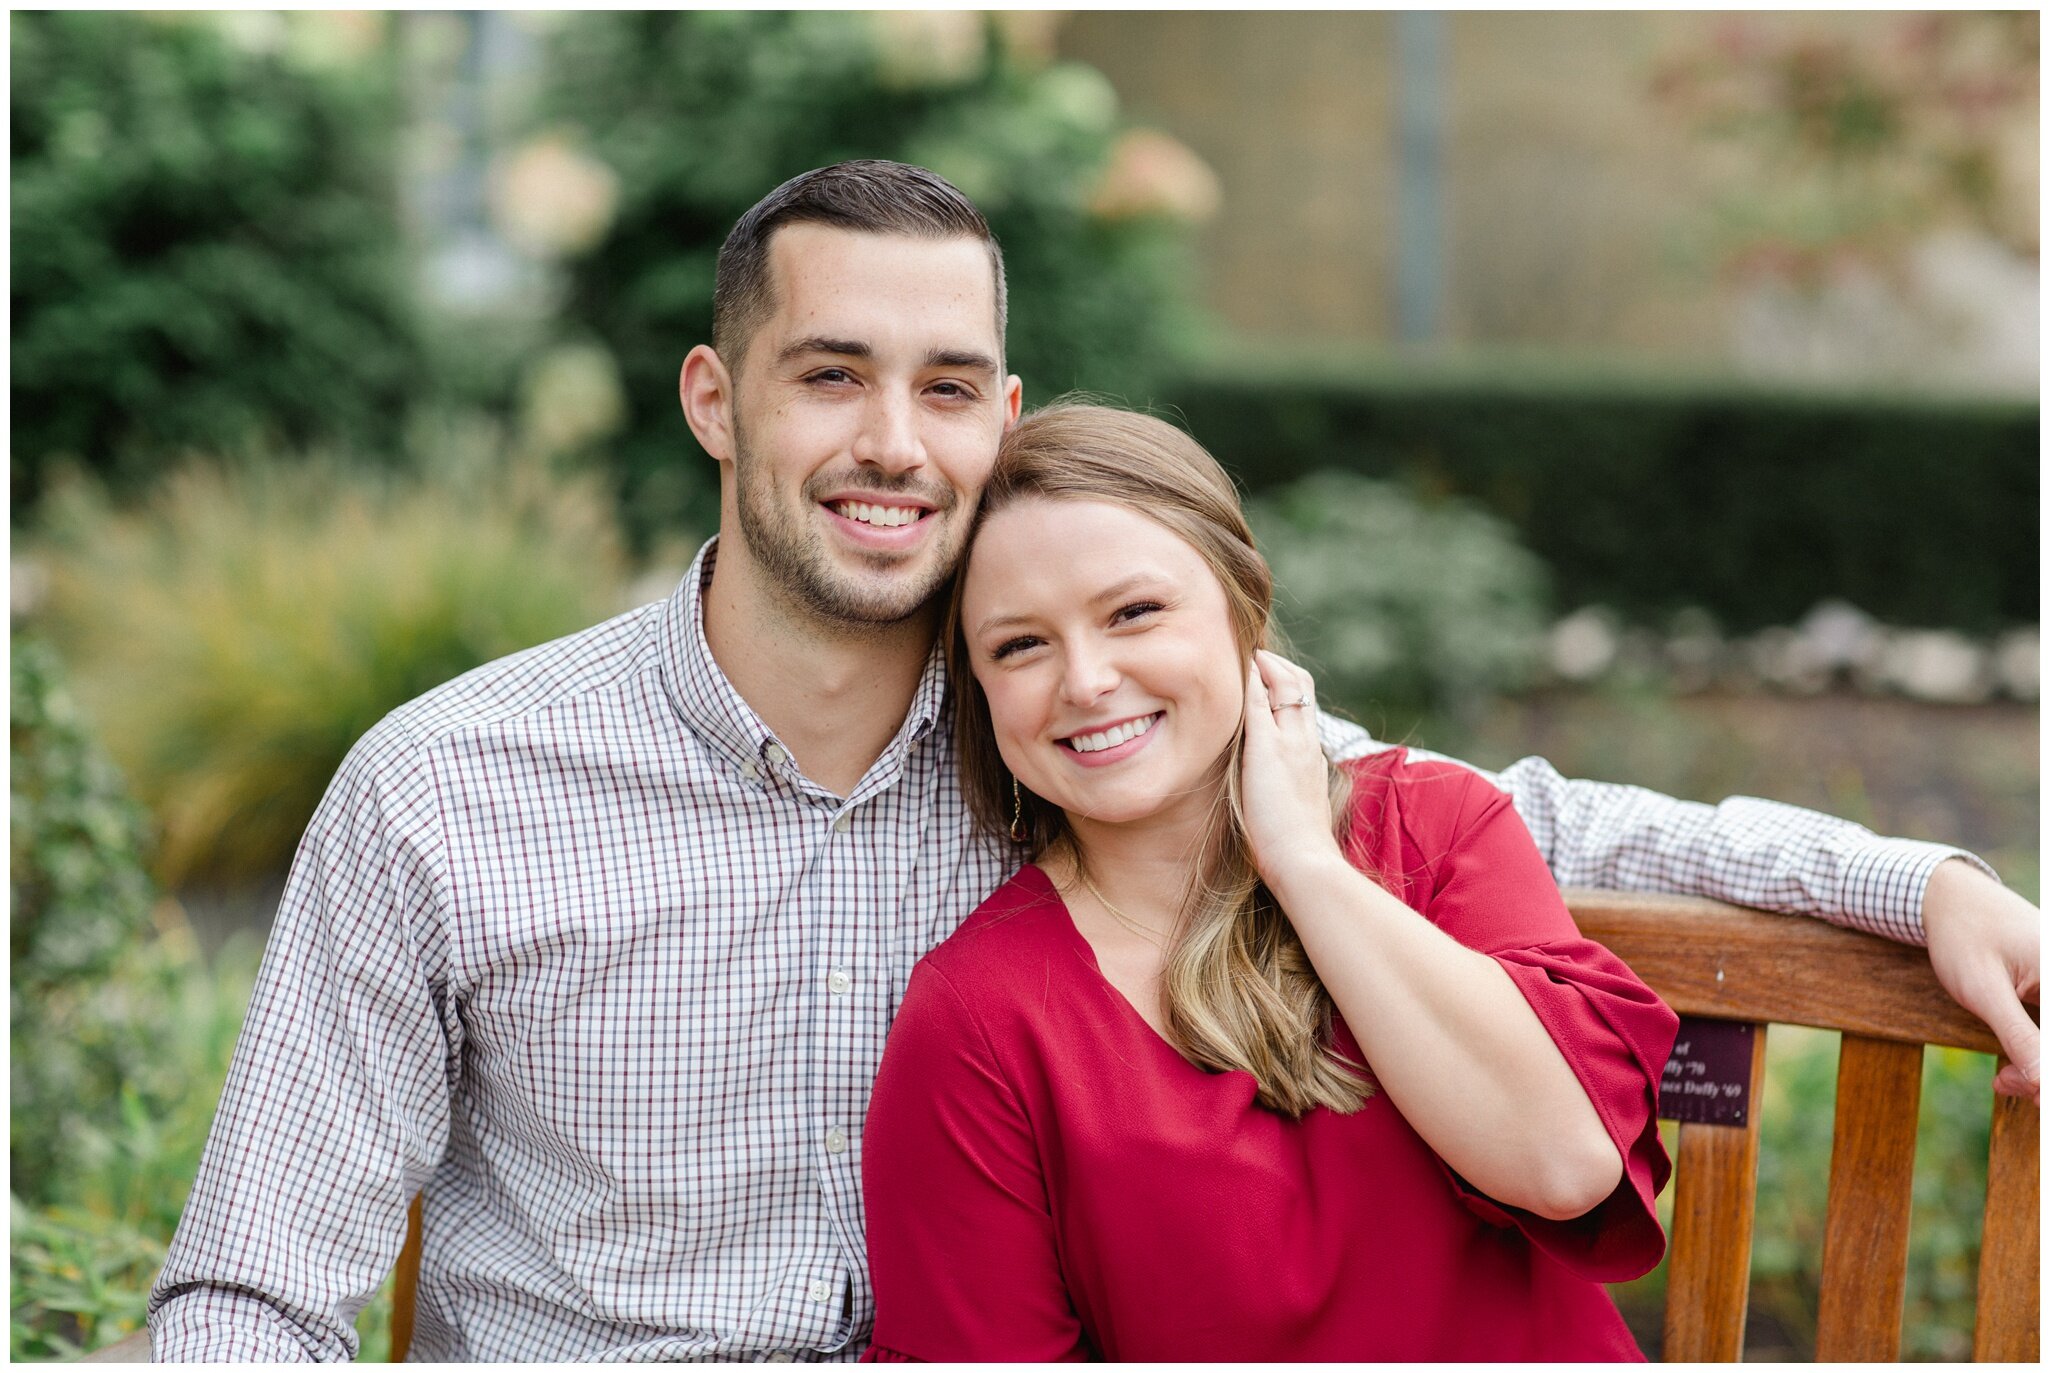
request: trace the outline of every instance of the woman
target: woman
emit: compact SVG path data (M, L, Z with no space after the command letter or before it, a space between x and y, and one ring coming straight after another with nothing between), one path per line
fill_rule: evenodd
M1505 796L1468 771L1387 751L1335 771L1323 760L1308 674L1266 651L1271 585L1225 474L1194 441L1160 420L1096 407L1058 404L1025 419L1004 442L951 609L948 630L965 789L982 825L1024 843L1034 859L917 967L892 1030L864 1132L868 1243L878 1303L872 1359L1540 1359L1641 1357L1600 1285L1648 1271L1664 1248L1651 1200L1669 1172L1652 1115L1676 1019L1616 958L1577 935L1541 858Z

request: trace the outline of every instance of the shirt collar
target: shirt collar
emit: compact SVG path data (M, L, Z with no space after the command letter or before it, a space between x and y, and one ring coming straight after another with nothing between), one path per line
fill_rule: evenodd
M704 630L703 603L716 560L718 535L706 541L663 610L661 630L662 668L673 702L686 725L708 744L737 763L775 761L770 746L782 750L782 744L730 682L713 657ZM872 773L933 732L940 719L946 696L947 676L942 645L934 643L904 721Z

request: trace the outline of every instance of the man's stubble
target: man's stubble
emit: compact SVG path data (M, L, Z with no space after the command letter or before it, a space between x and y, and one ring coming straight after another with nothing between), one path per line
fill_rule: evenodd
M905 476L890 478L861 468L843 478L822 472L805 481L796 509L782 505L767 465L756 462L736 415L733 434L739 532L751 555L776 590L823 627L855 632L900 624L916 616L944 592L961 557L968 514L954 491ZM930 563L913 574L877 578L875 585L865 585L836 566L826 549L821 532L807 523L803 515L828 493L852 489L919 497L935 507L926 518L948 522L942 536L950 540ZM880 556L865 559L882 575L897 559Z

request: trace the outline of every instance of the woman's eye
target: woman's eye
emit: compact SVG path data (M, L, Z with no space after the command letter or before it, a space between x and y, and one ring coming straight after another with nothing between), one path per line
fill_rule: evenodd
M1021 636L1003 642L995 647L990 653L991 659L1000 661L1007 657L1035 646L1040 641L1029 636Z
M1113 618L1117 623L1129 623L1164 609L1160 604L1152 602L1140 602L1120 608Z

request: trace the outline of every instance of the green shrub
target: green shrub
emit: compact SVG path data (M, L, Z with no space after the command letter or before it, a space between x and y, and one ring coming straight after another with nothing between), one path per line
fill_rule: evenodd
M40 553L50 570L49 630L74 662L81 696L162 832L155 870L168 883L257 878L281 872L346 749L391 708L486 661L587 626L620 609L623 566L609 501L593 481L554 478L538 467L477 463L423 478L383 479L317 462L229 471L202 466L177 473L135 511L116 511L87 490L53 502Z
M138 1077L154 1046L150 1016L167 988L140 950L152 933L153 890L145 871L146 823L114 768L83 728L55 652L34 635L16 635L11 657L10 960L11 1111L9 1136L13 1193L37 1202L58 1195L85 1128L103 1121L123 1086ZM117 970L127 973L127 988L109 991Z
M18 1087L11 1103L17 1125L25 1114L58 1107L71 1118L65 1165L41 1202L26 1199L19 1165L10 1199L10 1356L17 1361L64 1359L110 1344L142 1327L148 1296L190 1192L256 975L261 949L253 935L236 935L210 962L201 957L175 905L160 907L161 930L96 983L87 999L92 1006L147 1007L146 1037L127 1061L128 1077L100 1095L24 1099ZM388 1348L391 1296L389 1283L356 1320L364 1360L382 1361ZM62 1051L62 1032L43 1019L30 1039L15 1033L14 1062Z
M1886 622L1985 631L2038 619L2038 411L2034 405L1780 391L1708 380L1685 381L1484 362L1447 367L1326 358L1321 366L1243 358L1190 373L1165 389L1194 434L1256 490L1329 467L1472 497L1505 518L1554 572L1559 605L1608 604L1643 622L1661 622L1682 606L1703 605L1733 632L1795 622L1823 598L1845 598Z
M1250 502L1249 516L1276 576L1278 613L1292 646L1314 670L1327 700L1352 710L1463 711L1492 694L1519 685L1535 663L1545 624L1546 569L1518 543L1505 522L1463 501L1424 502L1397 485L1337 471L1303 478Z
M982 207L1005 249L1010 289L1009 362L1035 400L1078 387L1143 400L1186 324L1182 225L1172 214L1091 212L1117 136L1116 96L1098 72L1075 63L1045 63L1020 50L1017 19L954 13L893 16L827 12L584 13L564 24L550 51L545 118L572 127L617 177L621 196L610 234L572 264L566 329L598 338L617 359L630 412L612 450L625 511L641 537L687 517L709 525L716 507L714 469L695 444L675 401L677 369L690 346L709 340L715 253L734 221L769 189L799 172L852 157L878 157L921 163L945 175Z
M92 1003L146 1007L146 1038L130 1060L128 1077L103 1096L73 1100L70 1108L89 1117L70 1134L62 1178L41 1203L25 1199L18 1170L11 1205L11 1356L17 1359L61 1358L111 1343L141 1326L147 1298L193 1182L253 982L260 950L253 938L239 938L208 966L173 906L159 935L137 948L132 960L92 988ZM46 1026L31 1040L16 1039L15 1058L44 1055L57 1046L54 1028ZM17 1120L26 1106L15 1098Z
M11 661L11 824L10 1101L11 1355L16 1358L62 1358L115 1340L135 1328L194 1175L255 971L256 949L246 941L209 969L174 903L157 900L144 870L147 824L113 767L84 729L55 652L33 632L16 634Z
M360 62L321 69L229 44L215 19L111 12L21 12L11 16L13 501L17 518L38 500L53 465L76 462L120 485L133 485L186 454L343 442L366 452L393 451L417 364L404 295L390 152L395 101L380 67Z

